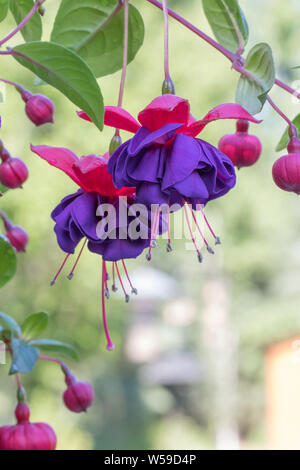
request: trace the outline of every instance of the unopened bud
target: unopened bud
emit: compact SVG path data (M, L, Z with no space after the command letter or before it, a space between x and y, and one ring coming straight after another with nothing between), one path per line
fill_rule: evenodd
M26 165L21 159L8 157L3 162L0 166L0 182L6 187L11 189L15 189L21 187L23 183L27 180L29 173Z
M23 99L26 104L25 111L29 119L37 126L39 126L48 123L54 123L54 105L50 99L43 95L39 94L32 94L26 90L24 90L21 95Z
M165 79L162 86L162 94L171 94L175 95L175 87L174 83L170 77L166 78Z
M112 139L111 140L109 148L109 155L111 156L120 145L122 145L122 140L120 136L121 135L114 135Z

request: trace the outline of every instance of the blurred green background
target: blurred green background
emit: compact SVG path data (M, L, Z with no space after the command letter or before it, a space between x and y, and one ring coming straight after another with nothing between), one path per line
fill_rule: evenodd
M22 190L9 191L1 201L1 206L14 222L25 227L31 236L26 255L20 255L17 277L1 290L1 310L21 321L30 313L46 310L51 316L48 336L74 344L81 356L80 364L70 364L77 377L92 382L96 392L95 405L86 416L70 414L60 402L64 387L62 374L54 364L39 364L34 373L23 379L28 391L33 420L49 422L56 430L60 449L176 449L263 448L267 445L264 415L264 355L270 345L300 333L299 303L300 299L300 233L299 200L295 195L282 192L272 182L271 169L276 156L274 149L286 125L266 104L262 114L263 124L250 128L263 142L263 155L255 167L239 171L237 187L225 197L208 205L207 214L223 243L214 257L207 255L201 267L193 251L186 251L184 242L177 241L172 255L165 254L165 241L156 251L150 266L143 257L128 263L131 274L145 284L145 293L127 305L122 298L111 298L108 306L112 335L117 347L114 353L106 352L100 314L100 258L85 251L72 283L63 276L54 288L48 285L63 258L55 239L50 213L63 196L76 190L73 182L30 152L29 143L68 147L79 155L106 152L113 132L106 128L101 135L94 126L77 119L74 106L51 87L33 87L34 77L11 59L2 57L1 62L1 77L18 81L28 88L47 94L56 104L55 124L36 129L24 116L24 107L17 93L7 86L6 103L0 105L2 120L1 138L13 155L23 157L30 169L30 178ZM211 108L221 103L233 101L238 76L223 57L182 26L171 19L171 69L178 94L190 99L192 113L200 118ZM250 26L250 43L266 41L273 47L279 77L291 83L300 78L299 71L290 68L300 64L300 55L298 47L300 7L298 0L275 0L240 0ZM163 18L160 11L143 0L133 0L144 17L146 29L145 44L128 70L124 107L134 115L159 94L163 76ZM15 401L14 378L7 378L7 366L1 366L0 375L0 425L11 423ZM199 0L169 0L169 5L211 35ZM99 80L106 105L116 104L120 73ZM214 144L225 134L234 131L234 122L211 123L201 137ZM272 96L292 118L298 113L300 106L280 89L273 89ZM47 40L60 1L50 0L46 3L45 38ZM1 24L1 37L13 28L12 18ZM16 37L11 45L21 43L21 37Z

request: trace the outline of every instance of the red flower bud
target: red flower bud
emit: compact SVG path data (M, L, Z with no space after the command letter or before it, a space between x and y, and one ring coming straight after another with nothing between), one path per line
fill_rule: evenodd
M71 411L76 413L85 412L92 404L94 400L94 392L92 387L89 383L85 382L76 382L75 376L69 375L66 378L66 382L68 387L64 393L63 398L66 407Z
M262 147L260 140L256 136L248 134L249 122L242 120L237 120L237 130L236 134L224 135L226 136L222 137L219 143L219 148L223 153L229 157L233 164L239 168L253 165L258 160L261 153Z
M48 424L42 423L29 423L30 409L26 403L18 403L15 413L17 420L17 424L13 426L6 426L0 427L0 450L55 450L56 446L56 436L54 431Z
M289 143L288 148L288 155L283 156L278 159L274 164L272 169L273 179L275 183L279 188L290 192L294 192L299 195L300 193L300 140L294 136Z
M8 157L0 166L0 182L8 188L13 189L21 187L23 183L27 180L28 176L28 170L26 165L21 159L17 158L12 158Z
M39 126L48 123L54 123L54 105L50 99L43 95L39 94L34 94L34 95L27 91L22 92L22 97L26 104L25 110L28 117L36 126Z

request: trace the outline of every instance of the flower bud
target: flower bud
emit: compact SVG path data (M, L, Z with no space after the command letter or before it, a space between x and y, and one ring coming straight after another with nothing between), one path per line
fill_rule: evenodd
M6 187L12 189L20 188L25 181L27 180L29 173L26 165L21 159L9 157L3 161L0 165L0 182Z
M122 138L118 135L114 135L110 143L109 150L109 155L111 156L120 145L122 145Z
M21 227L19 226L14 226L11 230L6 233L6 236L11 244L15 249L18 252L25 252L29 240L27 232Z
M290 141L288 147L288 155L282 156L274 163L272 171L273 179L275 183L280 189L291 192L294 192L299 195L300 193L300 140L294 136Z
M262 147L260 140L256 136L248 134L249 122L244 120L237 120L237 132L233 134L226 135L222 137L219 143L219 148L223 153L229 157L233 164L239 168L253 165L258 160L261 153Z
M94 392L92 387L89 383L85 382L77 382L74 376L70 375L66 377L66 382L68 387L64 393L63 398L66 407L71 411L76 413L85 412L92 404L94 400Z
M14 226L12 222L8 219L7 215L2 211L0 211L0 217L2 218L6 232L6 237L14 248L15 248L17 252L22 252L26 251L26 247L28 243L29 239L27 233L22 227L18 226Z
M43 95L39 94L32 94L25 89L22 93L22 97L26 104L25 111L29 119L37 126L39 126L48 123L54 123L54 105L50 99Z
M175 87L174 83L170 77L166 78L165 79L162 86L162 94L171 94L175 95Z

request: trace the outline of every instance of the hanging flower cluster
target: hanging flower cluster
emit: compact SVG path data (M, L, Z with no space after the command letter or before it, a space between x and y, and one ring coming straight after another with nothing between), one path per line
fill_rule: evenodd
M220 238L216 236L204 213L204 206L210 201L221 197L233 188L236 182L235 170L230 159L218 149L197 137L207 124L218 119L241 119L257 123L259 122L238 104L219 105L212 110L201 120L197 120L191 115L188 100L170 94L155 98L138 116L139 122L121 107L105 107L105 125L135 133L134 137L118 147L111 156L90 155L79 158L68 149L45 146L31 146L32 151L52 165L66 173L80 188L76 193L66 196L51 214L55 224L54 228L60 248L67 254L51 284L55 284L70 255L74 253L79 241L84 240L74 265L68 276L71 280L86 243L90 251L102 256L103 262L102 288L103 296L102 300L103 322L107 338L107 350L115 348L109 334L105 310L105 297L109 298L107 262L112 262L113 291L116 291L117 276L128 303L129 297L121 277L118 261L121 263L133 294L137 293L130 279L125 263L127 258L136 258L146 249L147 260L151 261L151 250L157 246L157 236L168 231L167 252L172 250L170 235L170 213L183 207L191 236L200 262L203 256L192 233L191 220L195 222L198 230L209 253L215 253L201 230L195 215L196 210L200 211L216 243L220 245ZM132 236L130 226L136 223L136 205L144 208L144 217L138 219L138 236ZM124 220L120 215L121 205L128 216ZM85 113L79 112L81 118L92 121Z

